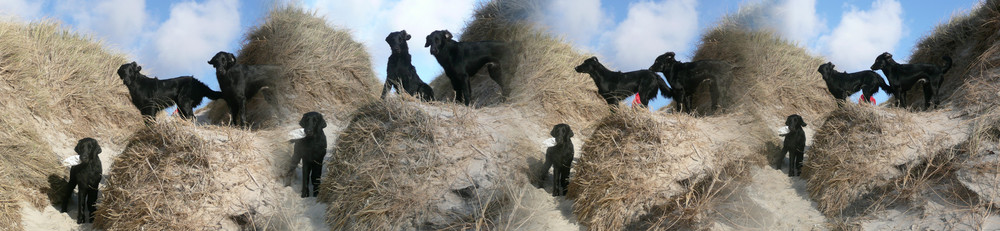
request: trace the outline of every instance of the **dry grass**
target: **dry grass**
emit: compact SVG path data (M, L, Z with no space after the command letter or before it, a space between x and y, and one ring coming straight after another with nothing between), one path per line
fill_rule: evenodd
M599 123L593 134L584 144L580 161L574 167L577 171L570 184L568 199L575 199L574 211L581 223L594 230L614 230L644 228L662 229L667 228L691 228L706 227L708 221L703 219L711 210L713 204L725 200L725 188L739 185L749 166L761 166L765 163L762 153L769 149L762 140L771 133L762 129L763 125L744 114L735 114L725 117L697 119L687 115L671 114L650 114L642 111L626 109L606 118Z
M380 85L373 71L370 56L362 44L353 40L348 30L329 27L325 19L294 5L287 5L271 10L263 24L251 28L237 57L237 63L253 65L258 64L277 65L283 67L283 73L279 76L275 76L269 89L261 91L250 104L248 111L248 120L258 127L273 127L277 125L296 121L300 114L311 111L318 111L330 117L345 121L351 110L376 98ZM215 101L207 107L211 110L208 116L217 123L228 120L229 111L224 101Z
M525 157L532 149L518 144L525 136L497 130L496 124L507 124L496 119L506 117L501 110L486 112L448 103L421 103L410 97L390 97L383 101L366 105L358 109L348 127L340 134L333 159L327 164L319 200L329 203L327 217L332 229L370 229L383 230L416 229L488 228L497 226L496 217L509 205L508 187L527 184Z
M271 193L282 188L275 177L276 167L287 166L273 159L267 146L283 147L279 144L260 144L259 135L235 128L212 126L202 126L183 120L170 120L159 122L134 134L124 151L115 159L102 194L103 198L96 213L95 227L111 230L191 230L232 228L225 225L240 226L267 226L255 223L241 223L240 217L250 220L276 199Z
M923 38L916 46L915 50L910 59L909 63L924 63L943 64L941 56L947 55L952 57L955 61L951 69L944 76L945 81L939 91L943 104L952 103L959 108L967 110L971 113L978 113L986 111L995 106L1000 97L997 93L1000 89L1000 74L996 69L1000 63L997 58L1000 53L1000 21L1000 0L987 0L968 13L954 16L946 23L937 26L932 33ZM922 87L916 86L908 92L907 98L912 99L909 105L922 105L923 101Z
M59 165L60 158L68 153L55 153L55 149L71 149L77 139L94 136L102 146L122 141L140 121L139 113L129 101L127 90L114 72L127 59L122 55L108 50L91 38L70 32L58 24L50 22L23 23L17 22L0 22L0 96L0 130L0 184L0 190L11 194L4 195L0 221L20 221L20 210L16 201L28 201L37 208L61 201L49 201L56 198L49 178L63 180L68 171Z
M476 41L489 40L506 42L512 52L501 63L503 78L500 83L496 83L483 71L472 78L474 103L479 106L489 106L510 105L527 112L538 112L546 124L552 124L568 121L577 121L589 123L608 115L608 106L598 94L594 83L589 76L575 72L573 68L592 55L582 53L563 40L548 33L534 25L529 17L541 8L538 0L498 0L489 2L479 7L461 35L461 41ZM453 98L454 92L447 77L442 74L430 83L438 99Z
M710 59L727 61L734 66L731 78L723 79L720 84L723 93L719 102L725 112L745 111L766 121L780 124L788 115L799 114L809 121L814 121L836 107L836 103L829 93L821 77L815 70L824 60L813 56L804 49L787 40L782 39L772 32L755 28L754 21L746 18L749 12L743 9L739 13L725 17L719 24L704 35L693 60L705 60ZM711 102L707 89L703 88L698 91L694 102L696 109L703 110L710 107Z
M805 163L804 178L808 179L807 188L812 198L817 201L820 211L829 217L845 218L870 214L895 203L913 201L918 194L946 175L950 175L957 157L957 144L963 137L960 122L952 121L942 121L942 113L925 113L911 114L902 109L876 108L851 104L834 111L816 134L813 145L809 152L810 160ZM943 131L934 127L949 127Z

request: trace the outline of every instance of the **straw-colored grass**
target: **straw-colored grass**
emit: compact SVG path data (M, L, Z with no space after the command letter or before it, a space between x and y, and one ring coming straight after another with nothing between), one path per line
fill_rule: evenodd
M191 230L286 226L288 222L275 220L282 209L282 190L286 189L280 181L281 168L287 166L287 157L273 154L288 147L288 142L274 143L264 138L272 134L252 133L248 131L224 126L211 126L199 125L183 120L165 120L140 130L134 134L121 154L116 157L107 178L107 185L102 191L102 200L96 213L95 227L110 230Z
M1000 99L1000 95L995 94L1000 88L1000 73L996 70L1000 65L1000 42L1000 7L1000 0L986 0L966 14L958 14L945 23L939 25L928 35L917 44L910 58L909 63L930 63L942 65L944 61L940 57L946 55L951 56L954 60L953 66L944 76L944 82L939 92L943 104L953 103L957 107L968 110L972 113L978 113L986 111L995 106ZM918 85L909 91L907 95L910 106L923 104L922 86Z
M487 106L510 105L527 112L538 112L547 125L567 121L593 122L607 115L609 110L607 105L597 93L596 86L588 75L574 72L574 67L590 56L577 50L561 38L551 35L535 25L530 18L540 8L541 0L496 0L481 5L474 14L473 19L461 34L461 41L478 41L489 40L506 42L511 53L501 61L502 79L499 83L495 82L483 71L472 78L473 88L473 100L477 106ZM431 82L437 98L449 98L455 95L447 76L441 75ZM504 95L499 99L498 90Z
M581 223L594 230L614 230L644 228L705 228L709 221L702 219L710 212L713 204L724 200L726 195L720 194L724 188L737 186L750 167L764 165L764 155L757 154L771 149L763 141L770 131L761 130L764 126L745 114L735 114L724 117L697 119L687 115L675 114L650 114L643 111L626 109L604 119L598 124L592 136L587 139L582 150L582 157L574 167L576 172L570 184L568 198L575 200L574 211Z
M809 152L809 160L805 163L804 178L808 179L807 188L811 198L817 201L819 210L832 219L868 215L895 203L912 201L920 192L942 177L951 174L957 151L957 145L968 136L961 120L948 119L946 114L936 112L930 113L910 113L902 109L877 108L850 104L832 112L825 123L817 130L812 147Z
M732 76L719 82L722 92L719 102L724 111L746 111L764 120L780 124L788 115L799 114L809 121L817 119L836 107L836 103L829 93L821 77L815 70L824 60L811 55L803 48L767 30L755 28L754 21L746 18L748 11L742 10L736 14L727 16L714 28L709 30L702 38L693 60L703 60L710 59L726 61L733 65ZM696 109L709 108L711 102L707 89L699 89L695 104Z
M383 101L366 105L358 109L348 127L340 134L333 159L327 165L320 195L320 200L329 203L327 217L332 229L371 229L380 230L496 227L495 218L508 204L509 196L507 187L524 185L528 181L525 154L532 149L524 146L523 135L498 130L497 124L507 124L499 120L517 120L517 116L504 116L504 109L485 112L449 103L433 103L426 105L411 98L391 97Z
M370 56L362 44L353 40L348 30L330 27L324 18L294 5L285 5L271 10L263 24L251 28L245 38L244 45L237 55L237 62L250 65L262 64L282 66L283 70L279 76L274 76L268 89L262 91L253 99L248 107L248 120L256 126L265 128L296 121L303 112L318 111L329 117L345 120L352 109L375 98L380 85L373 71ZM211 110L208 116L217 123L229 121L229 111L224 101L215 101L207 107Z
M77 139L93 136L103 146L124 140L133 128L140 124L139 113L129 101L128 92L114 72L119 66L127 61L122 55L107 49L91 38L68 31L57 23L47 22L24 23L20 22L0 22L0 96L0 145L0 190L4 191L0 221L21 222L20 209L16 201L26 201L38 208L61 201L54 200L59 180L64 180L69 170L59 165L60 157L70 155L66 153L54 153L55 149L71 150ZM12 229L20 229L16 222Z

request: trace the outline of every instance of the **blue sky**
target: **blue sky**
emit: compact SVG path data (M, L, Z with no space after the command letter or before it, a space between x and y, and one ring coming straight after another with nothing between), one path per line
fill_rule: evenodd
M626 71L647 68L655 56L667 51L676 51L680 60L689 62L701 35L725 14L736 12L741 4L761 4L762 8L752 13L762 19L761 27L768 28L837 65L837 70L852 72L866 69L879 53L889 51L899 60L907 60L916 42L931 31L935 25L947 21L952 15L973 9L978 0L924 1L870 0L819 1L813 0L774 0L758 1L736 0L701 1L688 0L631 1L587 0L552 0L545 2L543 10L533 19L554 33L564 36L584 52L595 54L612 69ZM226 0L177 1L111 0L0 0L0 19L26 21L57 20L79 32L91 35L138 62L147 75L168 78L183 75L194 75L214 89L219 89L213 70L206 62L216 51L237 51L244 34L249 28L260 23L274 1L254 0L248 1ZM373 63L379 78L384 78L385 62L389 53L383 38L390 32L404 29L414 36L409 47L419 74L427 83L443 71L422 45L424 36L434 30L447 29L458 35L476 7L482 0L306 0L299 3L327 17L333 27L351 29L356 40L365 43L373 57ZM670 100L659 98L650 103L655 108L668 104ZM880 103L888 98L881 92L875 96Z

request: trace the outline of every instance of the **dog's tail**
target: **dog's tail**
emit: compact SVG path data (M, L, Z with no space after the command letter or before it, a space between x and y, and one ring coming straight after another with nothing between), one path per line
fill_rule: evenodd
M941 58L946 61L945 62L945 63L943 71L941 72L942 74L947 73L948 70L952 67L953 61L949 56L946 55Z
M201 93L206 97L212 100L216 100L222 98L222 96L221 92L212 90L206 85L200 81L196 79L195 80L193 84L194 90Z
M656 84L659 89L661 96L665 97L666 98L672 98L672 93L670 88L662 78L654 73L653 75L655 76Z
M886 94L891 95L896 95L894 91L886 82L881 76L876 73L872 72L874 74L874 78L878 83L879 88L881 88Z

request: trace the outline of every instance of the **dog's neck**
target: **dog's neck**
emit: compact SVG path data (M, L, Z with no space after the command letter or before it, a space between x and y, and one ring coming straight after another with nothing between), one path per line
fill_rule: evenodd
M411 61L411 56L406 48L407 47L402 47L399 52L392 52L392 53L389 58L391 61L400 62L410 63Z

